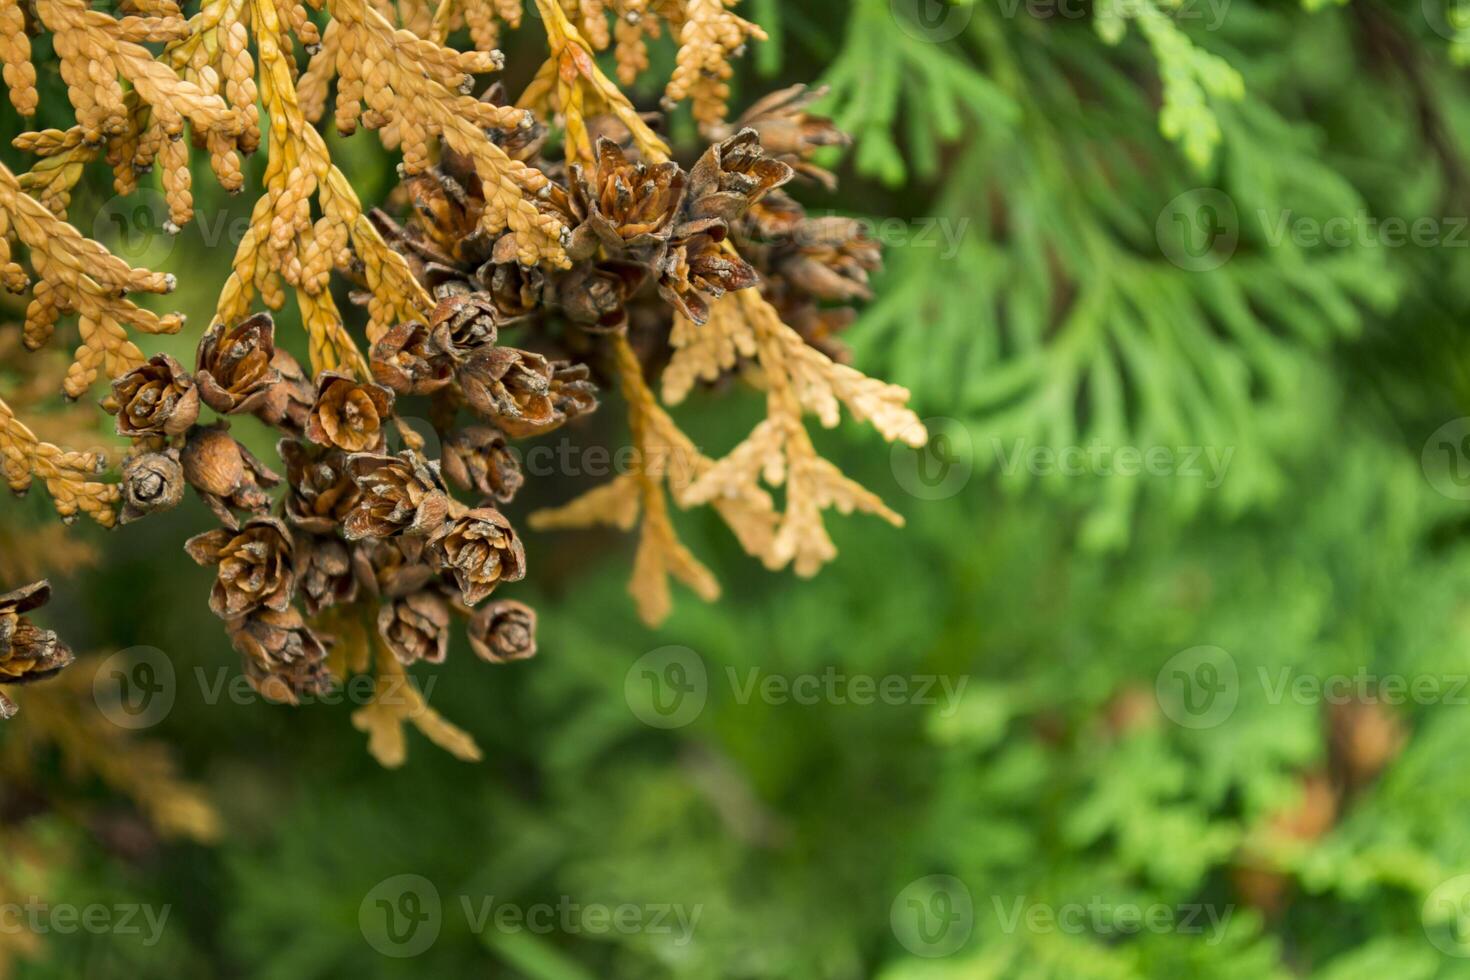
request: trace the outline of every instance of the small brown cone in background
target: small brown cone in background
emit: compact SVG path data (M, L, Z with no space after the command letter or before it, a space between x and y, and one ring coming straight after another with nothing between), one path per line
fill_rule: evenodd
M1257 832L1269 839L1305 842L1315 841L1331 830L1358 791L1378 777L1402 749L1408 738L1398 714L1374 693L1328 704L1325 714L1325 736L1328 760L1327 769L1302 776L1303 798L1299 805L1273 815ZM1276 916L1284 910L1291 883L1287 875L1272 867L1269 861L1246 844L1231 874L1237 889L1248 903Z
M1398 756L1408 738L1398 713L1376 696L1367 698L1356 698L1329 704L1327 712L1327 730L1330 770L1335 783L1345 796L1351 796L1371 782Z
M406 666L421 661L432 663L442 663L447 653L450 617L450 608L443 598L429 590L423 590L404 597L386 600L380 605L377 621L379 634L397 659Z
M182 499L186 483L178 449L171 448L163 452L145 452L129 457L122 467L120 488L123 504L119 517L120 523L126 524L153 513L169 510L176 506Z
M194 424L200 412L200 395L194 381L173 358L165 354L157 354L141 365L127 372L113 381L109 408L117 417L116 426L118 434L134 438L149 436L168 437L182 434Z
M353 546L352 555L353 572L363 594L372 598L399 598L424 589L437 575L426 560L423 538L399 536L385 539L368 538Z
M252 400L249 411L263 422L296 435L303 433L316 396L315 389L298 362L286 350L277 348L271 360L271 367L279 376L279 380L270 385L257 400Z
M474 614L469 623L468 635L472 648L477 655L488 662L500 664L532 658L537 651L536 638L537 617L535 611L522 603L512 600L498 600L488 604Z
M761 145L773 158L790 166L801 176L821 184L829 190L836 189L836 178L832 173L809 162L816 151L825 147L850 145L850 137L836 127L830 119L808 113L806 108L825 95L828 90L824 87L809 89L803 84L796 85L768 94L751 105L735 123L734 130L753 129L758 133Z
M238 529L241 525L231 508L262 515L272 503L263 488L278 485L281 478L266 467L230 435L228 422L220 419L215 425L206 427L197 426L190 430L180 457L183 476L227 528Z
M1275 867L1263 852L1272 842L1307 843L1320 839L1335 825L1339 812L1339 795L1325 772L1306 773L1300 780L1302 795L1297 803L1274 814L1255 832L1261 843L1244 845L1230 873L1235 889L1246 903L1274 917L1285 909L1292 882L1289 876Z

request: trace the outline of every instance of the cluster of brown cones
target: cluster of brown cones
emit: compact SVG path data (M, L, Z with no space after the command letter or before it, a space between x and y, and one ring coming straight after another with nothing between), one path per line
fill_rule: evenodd
M553 179L539 203L568 228L569 269L520 265L513 234L491 239L480 230L486 195L470 163L447 151L441 165L404 183L413 210L405 226L378 210L372 220L437 303L426 321L403 321L374 339L369 360L372 380L325 370L312 379L276 341L270 315L212 324L199 345L193 372L162 354L117 379L107 406L136 447L124 467L124 523L175 506L190 485L219 517L222 526L188 540L189 556L218 570L209 605L225 622L251 682L272 699L296 702L331 686L327 640L311 624L329 608L357 606L370 614L382 645L404 664L445 658L451 619L462 616L476 653L493 663L522 659L535 653L535 613L518 601L490 598L500 585L526 576L526 557L518 532L496 507L510 501L525 482L509 440L542 435L598 408L599 336L633 331L648 363L660 363L676 313L699 325L724 293L759 286L812 343L833 349L833 333L848 314L831 304L862 297L879 252L855 221L809 217L780 188L797 175L826 183L831 176L810 161L817 149L846 141L828 122L805 112L812 95L799 86L763 100L688 170L673 162L646 163L615 125L598 140L595 162L567 167L539 156L544 132L490 133L512 155ZM235 441L225 416L251 415L282 433L277 449L284 478ZM421 456L422 442L397 418L401 399L422 398L444 452L440 461ZM396 427L408 448L390 456L387 438ZM454 497L450 485L479 499L472 507ZM211 425L199 422L205 406L222 417ZM278 504L267 492L285 482Z
M848 139L827 120L806 110L821 93L798 85L759 100L687 170L675 161L644 162L621 124L602 116L595 161L566 167L558 158L543 156L544 128L493 135L512 157L545 173L552 181L539 205L572 231L566 248L569 270L518 265L513 235L491 240L480 229L487 198L470 161L447 152L439 166L403 184L412 214L405 227L379 209L371 218L436 298L475 296L506 326L514 325L563 357L582 362L596 356L596 335L627 330L646 367L656 370L666 361L674 312L703 325L712 302L731 291L758 286L787 322L809 342L837 360L849 359L837 335L855 316L849 302L870 298L868 275L881 264L880 248L857 219L811 215L782 188L795 178L831 187L835 178L811 160L824 147L845 145ZM428 385L441 383L443 364L437 372L420 367ZM497 84L483 98L489 102L504 98Z
M276 347L272 319L263 313L230 327L216 323L201 340L192 374L163 354L115 382L110 408L138 447L124 467L124 523L176 505L189 485L215 511L223 526L190 539L185 548L198 563L218 569L209 608L224 620L251 682L271 699L291 702L322 693L334 682L327 669L328 642L307 623L330 607L372 601L381 641L403 664L444 659L453 612L468 617L471 644L486 659L499 662L530 657L535 651L534 612L509 599L472 609L503 583L525 576L524 548L510 523L491 504L519 484L519 473L499 434L478 425L454 434L450 474L462 487L492 498L470 509L452 496L437 463L410 449L393 456L385 452L396 394L385 386L325 371L312 384L290 354ZM285 471L286 492L276 507L267 491L284 480L230 435L228 420L198 425L201 403L224 415L252 414L284 434L276 447ZM447 332L465 325L460 310L446 304L434 327Z

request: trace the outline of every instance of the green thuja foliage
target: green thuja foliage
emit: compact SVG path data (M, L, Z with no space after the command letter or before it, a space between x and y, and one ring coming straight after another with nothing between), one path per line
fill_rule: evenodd
M68 855L51 901L171 905L162 941L82 931L52 936L20 976L486 977L891 980L1470 977L1470 781L1470 539L1460 435L1429 437L1470 409L1469 85L1451 15L1416 3L910 2L744 3L773 39L753 52L736 93L822 77L827 110L855 135L836 193L803 190L813 208L870 217L889 247L873 300L848 335L857 365L910 386L937 438L921 452L833 432L822 449L906 515L909 526L835 522L840 558L813 581L767 577L705 514L681 515L681 531L726 587L719 604L683 602L661 630L639 626L626 600L624 541L533 537L541 650L533 662L494 668L455 647L428 700L469 727L487 758L471 767L411 740L407 766L390 773L364 757L343 705L288 709L201 694L233 656L196 602L209 576L124 528L104 564L78 581L97 602L77 616L75 641L162 647L182 679L177 706L150 734L174 743L226 822L220 845L128 847L52 812L30 821ZM738 413L694 395L688 430L704 449L724 451L749 428ZM370 146L354 159L365 175L386 164ZM527 486L528 507L566 488ZM60 759L40 767L68 787Z

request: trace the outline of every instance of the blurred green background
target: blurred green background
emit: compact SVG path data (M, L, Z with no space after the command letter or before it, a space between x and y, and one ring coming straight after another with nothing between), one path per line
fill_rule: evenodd
M42 618L80 650L161 649L177 672L173 710L142 734L168 744L220 809L215 845L158 841L129 802L69 770L64 752L35 751L0 784L0 827L46 849L44 902L170 909L157 943L117 930L49 931L38 954L0 962L18 976L691 978L1470 977L1470 602L1470 385L1465 372L1470 301L1467 36L1436 2L992 2L747 0L740 11L770 30L737 77L736 109L778 85L826 81L826 109L856 136L836 194L798 190L812 212L868 215L889 248L875 301L849 335L859 368L909 386L935 437L924 450L893 449L856 424L818 436L824 452L909 518L903 531L858 516L829 522L841 557L812 582L764 572L707 513L681 514L680 531L726 587L712 607L684 594L664 628L641 627L624 590L632 543L619 534L526 534L533 573L514 593L540 611L540 653L533 662L492 669L459 644L432 677L431 704L475 734L487 759L466 766L412 734L407 766L385 772L367 754L346 705L288 708L207 696L237 659L204 604L210 578L178 546L213 521L199 502L111 533L71 529L103 550L97 567L68 575ZM162 210L113 200L102 166L77 191L71 220L133 262L174 271L190 327L157 347L191 358L255 192L229 200L196 172L198 219L174 241L160 235ZM707 454L734 446L762 410L754 393L699 394L675 414ZM366 134L329 142L366 203L391 190L394 161ZM506 38L508 87L516 91L538 67L543 39L532 21ZM567 499L586 483L531 480L510 515ZM44 40L42 125L70 119ZM637 98L652 107L673 60L666 43ZM6 502L8 524L51 521L44 500ZM584 438L622 439L613 398ZM698 149L686 118L671 127L686 157Z

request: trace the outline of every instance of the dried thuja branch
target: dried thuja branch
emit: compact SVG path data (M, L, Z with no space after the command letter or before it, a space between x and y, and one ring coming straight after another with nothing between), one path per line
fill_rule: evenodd
M624 336L613 339L619 381L629 410L631 436L636 450L629 472L561 507L539 511L530 516L531 527L542 530L579 528L601 523L630 531L642 514L642 529L629 587L644 621L660 623L673 608L667 579L671 574L707 602L717 599L721 590L712 573L679 541L671 521L663 490L666 483L677 502L688 505L691 485L714 465L673 422L647 387L637 357ZM750 554L766 555L773 545L776 515L769 495L752 484L708 502L714 506Z
M239 91L229 104L215 93L220 74L213 69L196 75L180 73L158 59L143 43L189 38L194 23L186 23L173 3L153 4L149 12L118 18L89 8L83 0L38 0L35 8L39 25L53 33L53 44L78 122L68 131L51 130L19 136L14 144L44 157L43 163L23 178L23 185L61 216L83 167L105 148L119 194L135 190L137 174L159 163L173 223L182 224L193 214L186 146L180 141L186 122L193 126L197 143L209 149L211 165L224 186L237 191L242 181L237 150L253 148L249 127L253 120L252 101ZM3 55L7 74L34 79L24 34ZM35 110L33 88L11 86L11 97L18 110L27 116ZM238 56L227 68L227 78L238 78ZM238 37L224 46L227 53L239 54Z
M908 406L906 389L867 377L852 368L832 361L784 323L770 303L753 291L742 291L723 300L717 305L703 336L686 328L681 335L698 341L679 348L669 373L689 371L708 376L717 368L728 368L732 352L754 350L768 398L768 415L744 441L694 482L682 499L689 504L715 502L746 491L761 480L786 487L786 509L771 548L762 556L772 569L793 563L798 575L811 576L837 554L820 516L831 506L846 514L856 510L877 515L900 527L902 518L816 453L802 419L805 410L814 413L828 428L838 424L840 403L858 420L870 422L885 438L922 447L928 434ZM680 353L692 360L702 358L700 365L679 364Z
M105 526L112 526L116 518L115 506L118 499L117 485L99 482L94 478L105 469L106 461L96 453L67 450L37 438L35 434L15 417L9 406L0 399L0 466L10 489L17 494L26 494L35 478L42 479L63 521L71 522L80 511Z
M265 192L255 205L250 224L237 249L232 271L220 296L215 321L232 324L246 314L257 291L273 310L284 303L283 283L294 287L309 340L313 370L347 369L366 377L366 362L344 325L327 286L333 268L350 265L348 245L354 246L365 275L374 287L369 334L379 333L397 318L419 315L428 304L398 257L389 251L363 215L361 205L347 180L331 161L319 132L304 119L297 97L282 9L272 0L260 0L251 5L260 66L260 96L270 121ZM322 214L313 222L309 202L316 195Z
M499 52L457 52L397 28L364 0L338 0L330 5L334 19L306 77L314 93L321 92L332 73L339 79L335 121L340 132L351 133L360 119L370 128L383 130L384 144L402 149L406 174L421 173L429 164L428 140L439 137L445 146L469 159L488 192L480 224L487 235L508 229L515 235L516 255L525 264L565 262L560 249L566 230L555 217L537 206L536 198L550 187L546 175L511 158L496 142L485 138L485 131L528 129L534 122L525 112L477 100L463 93L473 74L500 69L502 61ZM321 103L315 96L309 106L319 115Z
M566 163L591 163L595 157L586 119L609 114L628 130L637 148L647 159L657 162L668 158L669 148L651 130L618 87L607 78L596 65L591 47L568 18L557 0L535 0L546 28L551 55L521 97L520 105L548 114L555 112L562 117L566 131Z
M184 325L181 314L160 316L141 308L126 297L129 292L164 293L174 289L173 276L132 268L58 218L22 189L14 175L0 164L0 276L13 291L22 291L29 282L22 268L11 259L8 239L13 237L28 248L30 263L38 277L26 315L25 338L27 348L38 349L48 341L61 314L77 313L82 341L62 387L70 398L80 398L104 369L109 375L119 374L144 360L141 351L127 338L127 325L148 333L175 333Z
M12 291L22 291L30 284L23 268L11 258L10 239L25 245L36 277L23 334L25 346L36 351L49 340L60 315L78 314L81 341L61 385L69 398L80 398L101 371L120 374L142 362L143 354L127 336L128 325L148 333L174 333L182 327L183 317L176 314L161 316L141 308L126 297L129 292L163 293L173 289L173 277L132 268L69 226L23 190L15 176L0 164L0 276ZM67 451L39 437L0 399L0 467L12 492L25 493L37 477L44 482L62 518L69 521L82 512L107 527L114 524L117 487L95 480L106 462L98 453Z

